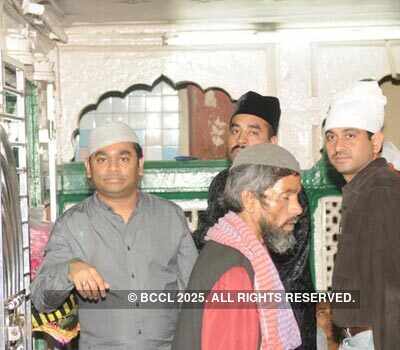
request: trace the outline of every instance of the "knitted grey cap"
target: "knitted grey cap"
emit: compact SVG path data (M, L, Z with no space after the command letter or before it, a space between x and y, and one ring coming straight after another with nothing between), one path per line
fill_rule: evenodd
M118 122L113 122L105 125L94 128L91 132L89 138L89 155L91 155L98 150L107 146L118 143L125 142L129 142L138 143L138 138L134 131L126 124Z
M300 172L300 167L298 162L294 156L290 152L283 148L277 145L273 144L258 144L260 145L249 146L239 151L232 164L231 169L241 165L264 165L274 167L286 168L292 170L296 172Z

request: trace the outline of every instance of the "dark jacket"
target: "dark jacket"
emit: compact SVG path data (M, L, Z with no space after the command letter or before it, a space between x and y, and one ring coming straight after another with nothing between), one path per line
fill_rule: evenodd
M375 350L385 350L398 349L400 342L400 265L399 261L400 253L400 177L388 167L385 159L379 157L357 174L343 189L341 232L333 275L333 290L352 290L360 292L360 307L351 309L333 308L333 319L336 324L343 327L362 326L372 326Z
M313 287L309 265L310 239L310 227L308 207L304 191L302 191L299 198L304 212L296 225L294 234L297 242L293 250L287 254L280 255L270 252L271 257L274 262L286 291L288 292L301 291L313 291ZM223 194L229 170L227 169L219 173L213 180L209 187L208 207L206 211L199 219L199 228L194 233L194 240L199 250L204 246L204 238L209 228L213 226L219 219L224 216L227 212L223 204ZM301 332L302 341L303 345L297 349L312 350L316 349L316 331L315 304L306 304L296 305L293 310Z

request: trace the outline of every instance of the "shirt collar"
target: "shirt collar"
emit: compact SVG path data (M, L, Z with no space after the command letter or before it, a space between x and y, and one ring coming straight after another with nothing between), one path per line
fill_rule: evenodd
M96 207L103 209L103 210L112 211L112 208L101 200L98 195L96 190L93 196L93 201Z
M93 202L96 207L106 211L111 212L114 214L115 214L112 208L101 200L98 195L96 190L96 192L93 195ZM134 214L139 211L142 205L143 199L143 195L141 191L138 191L138 200L136 206L136 210L135 208Z
M354 176L353 179L344 186L343 189L344 192L351 191L357 191L357 192L362 188L364 183L372 176L374 176L375 173L377 169L387 166L387 161L383 158L377 158L369 163L369 164Z

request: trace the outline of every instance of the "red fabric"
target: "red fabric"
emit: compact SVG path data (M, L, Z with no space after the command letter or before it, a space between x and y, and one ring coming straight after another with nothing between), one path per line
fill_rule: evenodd
M284 289L278 273L274 264L266 248L246 223L236 213L229 212L217 222L207 233L206 239L212 240L236 249L248 259L254 271L254 287L259 291L283 291ZM278 308L268 308L264 307L263 302L259 302L258 307L260 325L262 337L260 349L267 350L288 350L298 348L301 344L300 331L292 309L289 303L283 301Z
M44 251L49 238L52 225L49 223L37 223L30 221L30 262L31 280L36 276L36 273L41 264L43 260L44 255Z
M215 307L215 302L205 304L202 323L201 350L257 350L260 343L259 317L256 305L253 307L239 308L235 309L230 307ZM241 267L233 267L224 273L212 288L211 292L246 290L253 291L252 283L245 268Z

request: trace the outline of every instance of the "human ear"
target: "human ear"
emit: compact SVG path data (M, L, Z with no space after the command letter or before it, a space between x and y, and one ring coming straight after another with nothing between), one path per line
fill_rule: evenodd
M379 131L379 132L374 133L371 138L372 145L373 147L373 151L374 155L378 155L381 152L384 139L384 137L383 133Z
M243 210L249 213L252 213L254 210L256 203L256 198L253 192L248 191L244 191L240 194L242 205Z
M139 168L138 172L139 176L142 176L140 177L144 176L144 157L143 157L139 159L139 166L138 170Z
M85 161L84 166L85 164L86 174L87 178L90 179L91 177L90 161L90 158L89 158Z
M278 142L278 137L276 136L272 136L270 139L270 143L272 144L276 144L277 146Z

